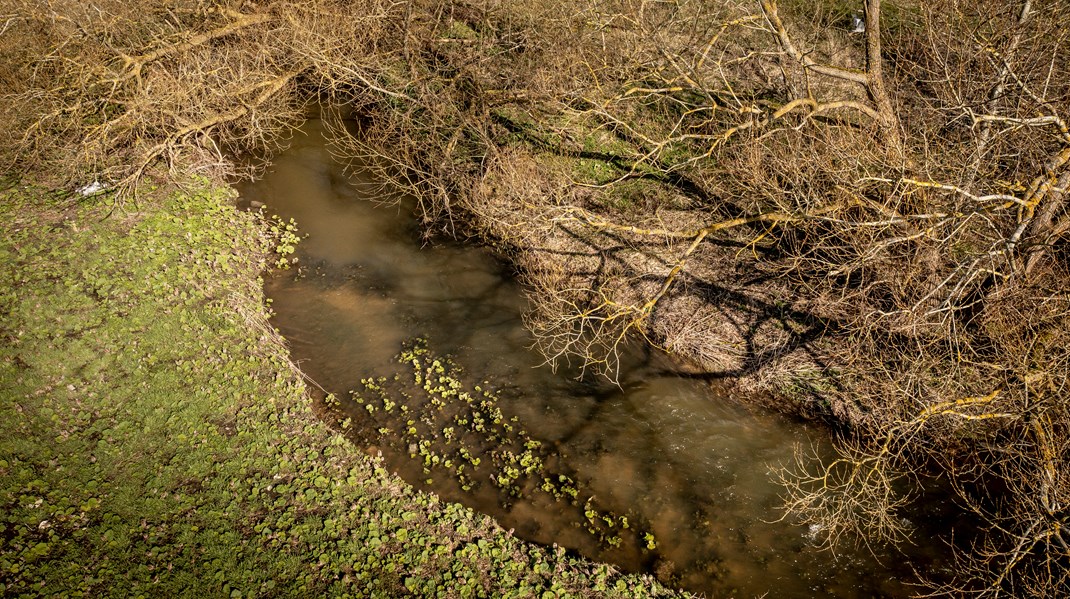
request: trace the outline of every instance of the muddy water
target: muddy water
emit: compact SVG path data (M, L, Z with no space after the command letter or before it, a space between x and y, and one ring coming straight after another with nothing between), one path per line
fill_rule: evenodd
M631 570L654 572L667 583L714 597L840 597L907 596L910 566L900 555L845 552L835 556L814 548L807 528L779 520L778 488L770 478L770 465L789 462L795 443L820 443L820 432L736 407L705 383L674 374L672 364L661 356L635 352L627 358L620 387L544 367L521 320L526 301L501 261L482 249L421 241L410 200L386 197L373 183L349 176L327 154L320 126L312 120L260 180L241 189L243 202L265 202L268 212L295 219L306 238L299 246L298 267L267 280L266 287L276 313L275 324L289 340L293 356L318 384L341 399L337 408L356 441L383 455L391 467L415 485L490 514L521 537L547 544L554 543ZM441 406L402 391L390 397L409 406L406 412L375 396L361 380L383 376L385 386L401 387L413 372L394 357L419 337L434 356L449 357L460 370L454 378L484 402L483 413L499 410L512 429L476 434L468 421L472 406ZM493 482L506 446L535 460L539 470L503 487ZM450 443L483 455L482 464L456 476L456 463L463 462ZM470 429L423 442L401 431L419 429L430 437L465 422ZM589 515L612 524L592 533ZM443 469L431 454L455 465ZM914 556L916 565L932 559Z

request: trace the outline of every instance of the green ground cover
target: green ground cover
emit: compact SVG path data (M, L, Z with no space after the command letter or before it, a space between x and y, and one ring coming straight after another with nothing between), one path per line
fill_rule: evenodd
M620 574L611 568L517 540L485 517L410 488L321 423L312 412L301 377L291 366L283 343L267 324L259 276L277 244L254 215L234 210L229 194L202 181L178 191L158 191L123 209L112 209L106 198L71 201L36 190L12 187L0 193L0 514L0 594L7 596L447 596L662 596L671 594L648 578Z

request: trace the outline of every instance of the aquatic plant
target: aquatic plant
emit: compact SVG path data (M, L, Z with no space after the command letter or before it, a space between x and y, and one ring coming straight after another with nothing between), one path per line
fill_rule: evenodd
M489 380L470 385L465 382L471 378L450 357L437 355L431 350L427 339L417 338L407 343L395 358L398 364L409 369L409 374L397 373L388 378L361 378L362 390L351 392L352 397L379 423L380 442L395 444L419 464L428 485L433 484L436 470L454 480L464 492L470 491L485 480L498 489L503 506L519 497L541 493L578 511L576 524L605 546L620 547L627 538L637 547L650 551L656 547L650 539L629 531L628 517L599 506L593 496L580 505L581 485L570 473L551 471L547 465L551 453L541 441L532 437L520 424L518 417L505 414ZM400 421L391 412L396 408L415 417Z

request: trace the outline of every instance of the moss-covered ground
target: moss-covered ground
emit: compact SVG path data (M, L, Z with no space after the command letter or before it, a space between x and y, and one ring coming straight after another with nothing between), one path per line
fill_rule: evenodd
M532 596L669 596L649 578L620 574L612 568L517 540L484 516L415 491L318 421L281 339L269 327L259 278L275 246L264 222L234 209L228 192L201 181L179 190L162 190L117 209L105 198L71 200L28 188L10 187L0 193L0 480L0 596L44 596L355 596Z

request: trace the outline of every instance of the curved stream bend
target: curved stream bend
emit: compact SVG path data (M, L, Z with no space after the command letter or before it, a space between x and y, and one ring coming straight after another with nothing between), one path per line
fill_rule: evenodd
M310 121L262 179L241 188L242 201L266 203L268 212L296 220L305 238L298 247L299 267L273 277L265 284L276 314L275 324L290 342L293 357L314 380L341 399L340 407L357 429L354 437L381 449L388 464L413 484L489 514L523 538L566 546L598 560L615 562L628 569L654 571L664 582L713 596L839 597L907 595L907 566L901 556L884 556L883 565L865 551L834 556L813 547L808 529L780 520L778 488L770 479L769 466L789 461L795 444L813 442L821 435L771 416L754 415L717 398L706 384L670 374L671 366L658 356L632 356L619 387L542 367L520 318L526 301L499 261L486 251L448 243L422 248L409 202L386 205L368 200L371 183L350 177L327 153L319 121ZM457 377L471 394L489 393L506 422L513 422L513 433L491 432L481 441L450 423L471 421L455 407L440 408L435 418L416 414L432 405L414 397L407 412L385 409L381 397L352 401L350 390L368 397L367 380L382 377L386 385L402 385L413 373L394 358L414 338L423 338L435 356L448 356L465 371ZM449 438L483 454L480 467L464 461L440 438L425 445L404 437L411 424L425 430L453 428ZM537 460L540 470L504 488L491 480L507 453L514 462ZM610 533L592 535L589 515L596 520L613 521ZM539 490L546 473L552 474L551 492ZM449 469L432 462L433 455L452 462ZM523 444L537 448L525 459ZM457 477L458 462L469 468ZM517 450L502 451L508 442Z

